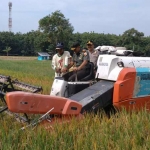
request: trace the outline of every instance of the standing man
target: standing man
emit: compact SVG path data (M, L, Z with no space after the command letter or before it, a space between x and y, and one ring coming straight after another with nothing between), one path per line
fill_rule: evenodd
M53 56L52 61L52 69L55 70L55 77L61 76L65 73L68 72L68 68L69 62L70 57L71 57L69 52L68 51L64 51L64 45L63 43L59 43L56 45L56 49L57 53Z
M89 58L89 56L87 52L82 52L80 49L80 44L77 42L73 44L71 50L73 50L74 51L73 58L69 66L69 68L73 66L73 71L69 73L69 76L68 81L75 81L76 77L77 77L78 80L80 80L86 76L86 75L90 73Z
M88 41L87 44L87 48L89 53L90 61L91 62L94 64L94 70L98 69L97 68L97 60L99 55L99 51L94 49L94 45L93 41Z

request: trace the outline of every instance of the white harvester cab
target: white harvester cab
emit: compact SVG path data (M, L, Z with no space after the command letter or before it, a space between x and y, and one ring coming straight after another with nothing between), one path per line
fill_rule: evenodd
M96 82L100 80L110 81L114 82L118 80L117 79L121 71L124 67L129 68L136 68L143 67L145 68L149 66L150 62L150 58L146 57L128 57L124 56L108 55L100 55L98 59L97 64L98 68L94 78L91 76L93 78L87 78L89 75L82 80L73 82L69 82L62 77L56 77L54 80L51 90L50 95L66 97L69 97L75 94L92 85ZM150 68L149 69L150 71ZM92 72L92 69L91 70Z

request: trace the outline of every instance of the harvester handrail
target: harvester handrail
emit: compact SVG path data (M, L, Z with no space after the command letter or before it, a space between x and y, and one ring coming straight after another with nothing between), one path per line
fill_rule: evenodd
M32 126L33 127L37 125L44 120L47 115L49 115L49 114L54 108L55 107L52 108L39 118L37 120L30 124L26 126L21 128L20 130L23 130L27 128L28 127Z

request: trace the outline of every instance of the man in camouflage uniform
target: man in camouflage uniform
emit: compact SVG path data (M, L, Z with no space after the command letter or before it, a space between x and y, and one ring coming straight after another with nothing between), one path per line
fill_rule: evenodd
M71 72L70 73L68 81L75 81L77 77L77 80L80 80L86 76L90 73L89 59L89 55L88 52L84 51L86 52L82 52L80 49L80 44L77 42L73 44L71 50L75 51L74 52L72 62L70 63L70 67L74 66L73 67L73 71Z

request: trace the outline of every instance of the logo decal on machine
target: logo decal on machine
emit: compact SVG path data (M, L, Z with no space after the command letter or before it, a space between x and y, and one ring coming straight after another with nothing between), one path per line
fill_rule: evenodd
M108 63L105 63L99 62L99 65L102 66L108 66Z
M141 80L150 80L150 74L141 74Z
M150 75L149 68L136 68L136 79L134 87L134 97L141 97L150 95L150 86L149 88L150 82Z

